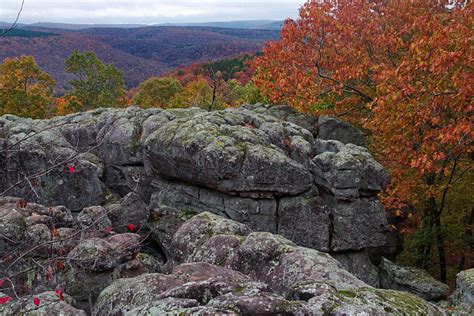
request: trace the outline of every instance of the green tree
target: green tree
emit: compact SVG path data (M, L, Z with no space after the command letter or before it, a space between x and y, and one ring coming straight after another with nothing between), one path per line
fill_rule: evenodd
M6 59L0 66L0 114L10 113L19 116L37 118L43 118L47 113L52 100L52 95L55 82L53 78L39 67L32 56L22 56L18 58Z
M230 104L233 106L239 106L243 104L269 103L269 101L262 96L260 90L252 80L245 85L241 85L236 79L231 79L227 83L232 95Z
M145 108L155 107L166 108L172 98L183 90L181 83L177 79L169 77L156 77L148 80L140 84L139 91L133 99L133 103Z
M124 106L126 103L126 96L124 87L124 83L121 72L117 68L112 65L106 65L92 52L88 51L81 53L75 50L68 58L65 63L67 73L75 74L76 78L70 81L73 90L70 95L75 96L80 104L82 104L83 110L88 110L99 107L111 107Z
M207 80L203 77L199 77L196 81L192 81L186 85L182 92L175 95L169 103L167 107L174 108L199 107L210 111L213 110L220 110L225 108L226 104L221 92L225 85L222 84L218 87L214 88L214 86Z

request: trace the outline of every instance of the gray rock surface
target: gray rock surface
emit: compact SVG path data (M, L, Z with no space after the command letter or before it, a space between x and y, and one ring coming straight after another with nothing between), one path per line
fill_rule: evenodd
M467 312L466 314L470 312L474 312L474 269L470 269L458 273L456 280L456 289L452 296L452 300L454 304L459 308L457 309L463 310Z
M311 186L312 178L310 172L299 163L289 157L282 147L285 140L298 136L311 140L312 136L308 131L290 123L279 122L274 119L243 110L228 110L197 115L190 119L179 119L171 122L154 131L147 139L144 145L146 158L155 172L165 177L203 186L223 192L243 195L256 194L280 195L285 194L294 195L305 191Z
M37 247L7 273L12 275L44 263L49 256L65 259L64 268L52 267L55 276L49 280L23 275L18 284L31 283L31 289L40 292L60 286L75 299L75 306L88 311L103 289L119 278L139 278L137 282L152 286L159 280L172 284L131 302L127 293L116 306L125 306L129 315L182 311L200 314L219 313L249 313L316 314L332 310L339 314L362 311L365 299L373 303L368 310L374 313L390 310L394 314L403 311L385 296L393 292L376 290L354 276L347 269L368 283L377 285L374 268L363 254L366 250L386 247L388 228L386 214L376 195L388 184L388 175L364 147L355 146L363 144L362 134L348 124L335 119L298 113L286 106L245 105L241 108L210 112L199 109L102 109L46 120L30 120L7 115L0 117L0 197L0 229L8 239L0 238L0 252L16 247ZM204 279L185 281L173 270L179 263L207 262L248 276L243 287L221 282L223 270L215 271ZM408 300L423 311L437 312L421 300L394 291L396 299ZM166 273L149 282L144 275L157 272ZM133 223L140 235L126 234ZM319 250L336 254L343 265ZM125 280L122 287L126 293L130 284ZM165 268L162 255L168 259ZM1 267L10 265L2 260Z
M186 314L201 313L248 314L285 314L289 315L330 313L334 315L342 315L363 313L396 315L401 314L416 314L443 315L442 310L411 294L397 291L375 289L361 281L345 270L337 261L326 254L311 249L299 247L283 237L265 232L252 232L244 225L207 212L195 216L183 224L173 238L173 266L170 270L170 274L146 274L133 279L115 281L101 293L93 310L93 315L126 315L180 313Z
M328 116L320 116L318 120L318 124L319 130L318 138L325 140L336 140L341 142L345 144L351 143L356 145L363 146L365 142L364 137L361 131L348 123L340 120L336 118Z
M333 253L332 252L331 256L340 262L343 267L354 275L361 280L370 285L376 288L380 288L380 280L379 271L378 267L373 264L369 257L366 251L357 251L353 252Z
M180 109L170 110L129 108L123 109L100 109L47 120L32 120L7 115L0 117L1 136L3 148L0 152L0 191L47 205L64 205L75 213L91 206L104 205L109 210L120 204L121 208L107 215L111 222L104 218L98 225L103 229L112 226L118 232L125 232L129 223L142 227L151 211L154 219L149 227L156 242L168 251L170 239L188 215L210 211L244 223L253 229L282 234L301 245L325 251L356 250L384 246L387 226L382 207L377 203L376 195L388 182L387 174L365 149L346 142L360 134L353 127L336 119L298 113L287 106L246 105L241 108L214 112L207 112L200 109ZM23 177L47 170L45 174L27 181Z
M87 315L85 311L73 307L74 303L74 299L67 294L63 294L65 300L61 300L54 290L41 293L21 298L17 300L13 300L4 305L0 305L0 315L40 315L63 316L85 316ZM35 298L39 299L39 304L37 307L32 300ZM2 297L1 292L0 297Z
M417 268L400 266L395 264L387 259L385 257L379 267L380 271L380 282L382 288L390 289L394 289L402 291L407 291L415 294L427 300L436 301L447 298L450 291L447 285L436 280L425 271Z
M317 152L317 154L312 161L312 171L315 177L315 182L333 194L337 199L352 201L360 197L373 196L385 188L389 182L388 174L381 165L374 160L366 148L349 144L342 146L339 143L339 148L332 151ZM320 145L319 149L323 148Z

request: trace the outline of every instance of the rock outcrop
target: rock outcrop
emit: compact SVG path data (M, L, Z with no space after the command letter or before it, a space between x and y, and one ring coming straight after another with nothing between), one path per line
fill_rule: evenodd
M210 211L244 223L253 229L282 234L300 245L331 252L352 251L378 247L385 245L388 227L384 210L376 196L388 182L387 174L366 149L350 143L362 144L361 135L355 128L334 118L298 114L286 106L271 107L260 105L248 106L216 112L208 112L198 109L182 109L170 110L129 108L125 109L102 109L46 120L30 120L7 115L0 118L0 162L0 192L46 205L63 205L75 212L91 206L116 204L129 193L134 214L133 223L143 225L148 217L147 203L155 218L167 218L171 225L149 224L154 237L161 236L158 241L166 249L170 238L182 222L182 215ZM109 215L113 226L124 230L126 218L117 213Z
M25 293L41 293L60 288L72 298L63 308L75 308L100 315L139 315L148 313L179 312L202 314L239 314L278 313L282 314L357 313L440 313L438 308L411 294L373 288L381 286L380 271L368 257L382 257L377 251L385 247L389 230L385 210L376 195L388 184L388 174L363 146L363 134L355 128L334 118L303 115L286 106L247 105L237 109L209 112L198 109L100 109L47 120L32 120L7 115L0 117L0 265L5 277L20 275L13 280L15 287L25 287ZM431 300L433 294L402 286L397 282L384 282L386 287L411 291ZM11 310L22 312L22 299L9 302Z
M343 268L337 261L327 254L312 249L300 247L283 237L266 232L252 232L246 225L206 212L195 216L180 227L172 241L173 261L166 264L170 274L149 274L140 276L131 280L118 280L101 292L92 315L182 314L228 314L247 315L252 314L319 315L327 313L332 315L379 314L395 315L406 314L443 314L440 309L409 293L375 289L359 280Z

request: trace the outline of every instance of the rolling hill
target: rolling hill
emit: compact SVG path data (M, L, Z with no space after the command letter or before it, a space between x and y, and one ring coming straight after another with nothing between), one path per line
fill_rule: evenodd
M9 36L0 38L0 59L25 55L33 55L40 66L55 77L57 81L56 93L60 94L68 89L68 82L71 78L64 71L64 62L74 49L82 51L87 50L95 52L104 62L113 64L122 71L128 88L134 87L150 77L158 75L182 65L186 65L201 61L212 60L234 56L242 53L258 51L266 41L278 38L280 32L276 30L250 29L240 29L205 27L156 26L133 28L92 28L77 30L73 30L25 26Z

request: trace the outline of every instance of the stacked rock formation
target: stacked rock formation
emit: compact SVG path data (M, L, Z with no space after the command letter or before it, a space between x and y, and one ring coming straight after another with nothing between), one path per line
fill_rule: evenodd
M0 118L0 194L4 200L6 217L0 220L10 240L24 241L30 234L38 247L27 255L40 256L43 245L62 236L81 235L64 251L71 266L55 284L64 284L80 308L102 315L110 308L100 297L96 307L91 306L103 288L117 278L138 276L138 282L152 282L142 273L167 272L162 286L141 301L128 304L125 309L140 314L158 297L164 300L159 307L208 308L228 311L234 300L246 300L246 293L262 293L263 300L279 301L296 313L303 311L312 312L301 300L309 302L321 311L328 307L308 293L322 293L332 302L344 291L357 292L364 287L359 302L337 302L338 311L361 310L364 300L379 301L385 295L366 284L406 290L387 260L382 258L383 250L393 248L388 242L389 229L386 214L376 195L389 183L388 175L381 165L375 161L365 147L362 133L350 125L333 118L299 114L285 106L248 105L237 109L209 112L198 109L102 109L46 120L33 120L7 115ZM196 277L204 283L190 286L209 291L212 278L225 279L229 274L224 293L218 285L212 298L201 299L183 289L169 294L170 288L186 286L192 279L179 264L191 264L199 271L205 269L197 263L201 261L218 266L215 274ZM206 226L221 227L206 233L221 236L216 241L241 255L220 254L221 249L196 245L194 239L205 240L185 230L190 221L194 225L214 216ZM270 263L285 266L283 262L298 275L282 288L277 287ZM429 289L435 287L435 295L422 296L428 299L442 299L449 290L428 279ZM424 311L438 311L432 305L411 296L405 296ZM78 277L87 280L88 296L73 282ZM385 310L401 311L389 303L372 307L374 312ZM127 281L118 287L126 294L140 289L129 290ZM196 300L168 305L171 298ZM213 299L232 292L235 297L221 297L219 303L209 304ZM262 270L253 276L245 265ZM227 225L240 227L238 232L226 230ZM259 245L244 247L256 237ZM305 272L304 260L315 267ZM16 245L1 240L7 250ZM241 296L235 294L242 287L246 289ZM139 234L128 234L132 226ZM143 244L147 245L143 255L139 255ZM252 255L263 255L254 262ZM48 285L34 290L49 290ZM319 251L330 253L337 261ZM168 269L161 271L164 260ZM304 285L318 281L320 285ZM271 249L261 250L268 243ZM423 288L411 292L423 293ZM66 238L66 244L75 238Z

